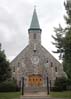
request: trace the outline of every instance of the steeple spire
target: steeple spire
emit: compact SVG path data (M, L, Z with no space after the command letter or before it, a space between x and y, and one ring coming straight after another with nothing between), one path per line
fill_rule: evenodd
M40 27L37 15L36 11L36 7L34 7L34 10L31 23L29 31L30 30L41 30Z

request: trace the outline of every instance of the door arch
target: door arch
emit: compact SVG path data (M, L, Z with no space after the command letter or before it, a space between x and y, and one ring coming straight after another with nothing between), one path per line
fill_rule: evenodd
M33 75L29 75L28 78L28 85L34 87L39 87L43 85L43 77L41 75L37 74L31 74Z

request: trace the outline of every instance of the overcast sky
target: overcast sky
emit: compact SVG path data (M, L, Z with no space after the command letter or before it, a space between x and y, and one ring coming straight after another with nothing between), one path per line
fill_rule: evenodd
M65 0L0 0L0 41L2 44L2 49L4 49L8 59L11 61L15 57L23 50L28 43L28 29L30 26L31 21L34 8L34 5L36 5L36 8L39 21L41 29L42 29L42 45L49 51L57 58L58 58L57 55L56 55L52 53L53 49L55 49L53 45L50 43L54 40L50 36L55 34L54 31L53 27L58 27L59 22L63 27L65 24L65 22L63 17L65 13L65 9L63 4Z

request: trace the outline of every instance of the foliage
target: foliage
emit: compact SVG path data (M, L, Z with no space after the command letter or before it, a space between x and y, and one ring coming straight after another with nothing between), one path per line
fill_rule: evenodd
M5 51L1 49L1 43L0 46L0 83L6 80L7 78L8 80L11 76L11 70L9 66L9 62L7 61L6 56L4 52Z
M64 56L63 65L64 65L64 69L67 74L69 79L71 79L71 1L69 2L64 3L67 14L67 16L65 16L66 24L67 22L67 27L65 29L65 33L66 33L64 41L64 54L65 52Z
M7 80L7 81L0 83L0 92L13 92L20 91L20 89L17 85L16 81L14 80Z
M59 27L58 28L54 28L55 33L56 33L54 37L52 34L52 38L56 41L51 43L53 44L53 46L54 44L57 49L57 51L52 51L55 53L59 53L59 59L63 58L63 54L64 50L63 48L63 44L64 38L63 40L64 36L63 38L64 34L64 31L60 24L59 23Z
M63 62L64 70L67 74L68 78L71 79L71 1L66 1L68 2L64 2L65 9L66 11L66 16L65 14L64 18L66 22L66 27L63 28L65 29L63 29L60 24L59 27L60 28L55 28L56 37L52 36L55 41L55 43L53 43L57 49L57 54L58 52L61 60L62 58Z
M55 81L53 91L62 91L66 90L67 86L67 79L64 77L59 77L61 78L57 78Z

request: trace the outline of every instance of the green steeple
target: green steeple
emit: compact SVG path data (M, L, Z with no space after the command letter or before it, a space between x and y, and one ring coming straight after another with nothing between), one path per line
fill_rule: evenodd
M40 30L41 31L39 24L38 18L37 15L35 7L34 10L33 15L31 23L29 31L30 30Z

